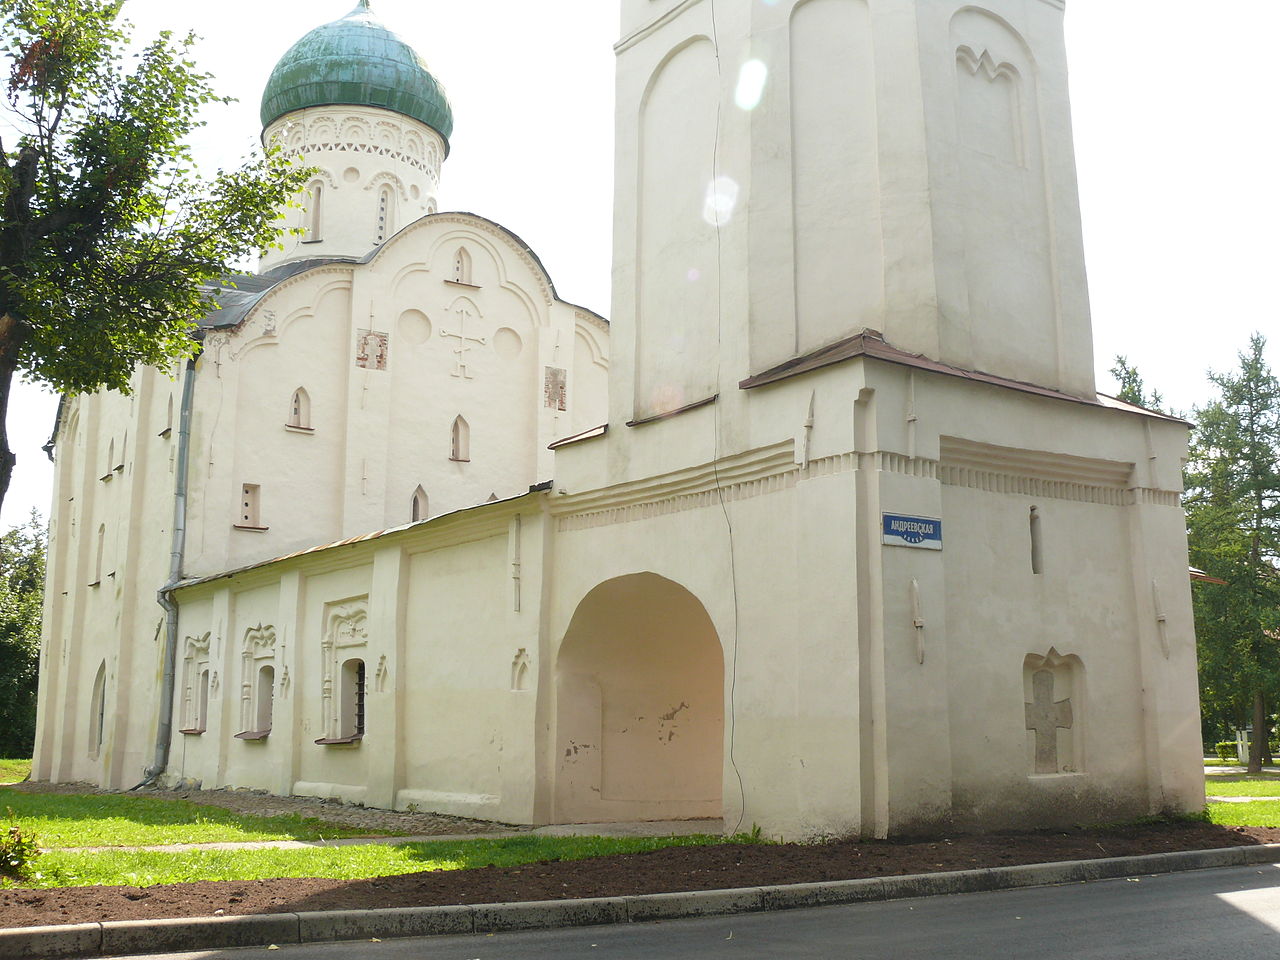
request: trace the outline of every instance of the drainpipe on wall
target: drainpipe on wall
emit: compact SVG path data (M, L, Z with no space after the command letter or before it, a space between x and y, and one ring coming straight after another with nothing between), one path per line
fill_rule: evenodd
M133 790L151 784L167 769L172 733L176 678L176 661L178 634L178 606L172 595L173 590L181 580L185 547L189 451L197 353L186 363L179 419L177 457L175 473L174 514L168 580L158 592L157 598L166 615L160 709L153 764L144 771L144 780Z

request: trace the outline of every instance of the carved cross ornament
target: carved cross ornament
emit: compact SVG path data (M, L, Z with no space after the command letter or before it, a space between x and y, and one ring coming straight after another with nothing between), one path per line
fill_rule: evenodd
M468 335L468 327L474 324L478 318L471 304L459 301L450 311L457 321L457 330L452 330L442 327L439 334L443 338L456 340L457 344L453 349L456 358L451 376L465 380L474 378L468 369L467 356L471 349L470 343L482 346L487 344L487 338Z
M1035 732L1035 774L1054 774L1059 772L1057 733L1058 728L1069 729L1073 726L1073 712L1070 698L1055 702L1053 698L1055 679L1053 671L1041 668L1032 675L1033 701L1025 704L1026 729Z

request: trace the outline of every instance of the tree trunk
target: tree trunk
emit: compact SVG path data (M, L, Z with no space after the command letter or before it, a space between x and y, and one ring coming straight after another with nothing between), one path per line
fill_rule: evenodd
M1266 712L1263 694L1259 691L1254 698L1252 728L1249 753L1248 772L1253 773L1260 773L1262 768L1262 751L1266 738Z
M10 360L0 352L0 508L2 506L9 487L16 461L16 457L10 448L7 427L7 414L15 368Z
M1263 721L1263 734L1261 742L1262 762L1263 766L1274 766L1274 759L1271 748L1270 739L1271 728L1270 723L1270 712L1264 698Z

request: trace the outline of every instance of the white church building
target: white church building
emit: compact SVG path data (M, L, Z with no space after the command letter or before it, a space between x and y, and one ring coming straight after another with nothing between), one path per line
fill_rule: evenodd
M34 779L131 787L145 779L265 790L524 824L705 817L787 838L1071 824L1203 807L1199 717L1181 480L1187 425L1096 393L1060 0L622 0L617 82L615 254L611 321L560 299L534 251L494 220L437 208L453 120L442 89L414 51L377 21L364 0L349 15L307 33L278 63L262 99L263 136L319 171L288 222L299 229L250 276L219 290L192 363L173 371L137 370L132 393L68 398L59 417Z

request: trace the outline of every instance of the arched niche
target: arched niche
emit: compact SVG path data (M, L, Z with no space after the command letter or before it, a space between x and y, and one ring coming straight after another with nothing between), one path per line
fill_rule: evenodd
M722 815L724 716L724 657L716 629L701 602L682 585L647 571L610 580L595 587L578 605L558 652L555 670L557 704L555 818L559 822L717 817Z

